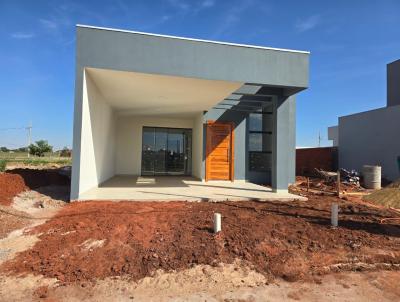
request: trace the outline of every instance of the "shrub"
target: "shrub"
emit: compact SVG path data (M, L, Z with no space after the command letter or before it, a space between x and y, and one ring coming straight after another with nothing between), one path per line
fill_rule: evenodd
M0 172L4 172L6 168L7 162L6 160L2 159L0 159Z
M36 156L43 157L46 152L52 152L52 146L49 145L47 141L43 140L38 140L40 141L36 141L35 144L33 144L29 145L29 153Z

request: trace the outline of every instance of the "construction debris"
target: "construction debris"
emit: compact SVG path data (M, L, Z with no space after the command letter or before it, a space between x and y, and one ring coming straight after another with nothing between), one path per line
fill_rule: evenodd
M353 170L349 171L345 169L341 168L340 170L340 174L342 182L346 184L355 185L359 187L360 187L360 175L357 171Z
M334 172L324 171L325 170L315 168L315 171L316 175L328 182L334 182L336 180L337 174L338 173Z

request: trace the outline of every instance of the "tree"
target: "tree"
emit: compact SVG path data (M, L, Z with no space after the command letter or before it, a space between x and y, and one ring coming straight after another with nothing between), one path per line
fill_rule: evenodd
M29 148L27 147L20 147L20 148L13 150L16 152L25 152L23 153L28 152Z
M40 141L36 141L35 144L33 144L29 145L29 152L31 155L35 155L40 157L44 156L44 153L48 152L52 152L53 147L49 145L47 141L45 140L38 140Z
M9 152L9 149L6 147L0 147L0 151L3 152Z
M71 151L71 150L67 148L69 147L64 147L60 152L60 156L63 157L71 157L72 152Z

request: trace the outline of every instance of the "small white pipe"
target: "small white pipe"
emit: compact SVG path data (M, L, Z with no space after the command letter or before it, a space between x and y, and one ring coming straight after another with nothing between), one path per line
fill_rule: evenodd
M221 231L222 228L221 223L221 214L219 213L214 213L214 232L215 234Z
M333 203L331 207L331 223L332 227L338 227L338 204L334 203Z

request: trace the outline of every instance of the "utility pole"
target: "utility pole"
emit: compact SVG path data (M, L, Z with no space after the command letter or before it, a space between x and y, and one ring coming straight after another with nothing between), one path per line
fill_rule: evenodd
M322 146L321 145L321 139L322 141L321 135L319 130L318 137L318 147Z
M28 157L30 157L29 148L29 147L31 143L31 136L32 126L32 122L30 122L30 123L25 129L27 130L28 142Z

